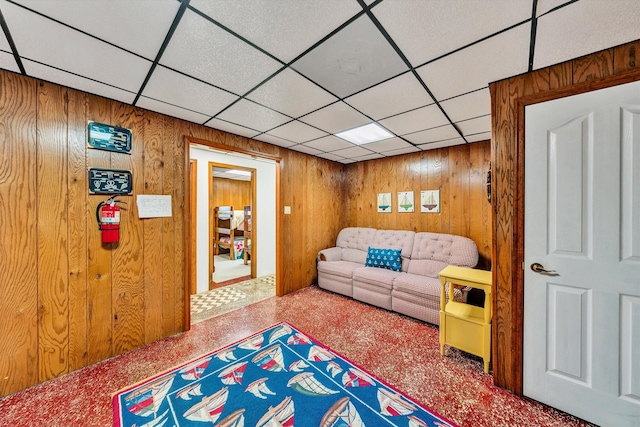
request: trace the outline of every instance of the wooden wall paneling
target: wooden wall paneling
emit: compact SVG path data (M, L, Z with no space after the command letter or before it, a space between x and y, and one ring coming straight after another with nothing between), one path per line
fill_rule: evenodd
M112 124L130 129L132 133L132 154L112 153L112 168L131 171L133 178L133 191L131 195L117 198L128 203L121 209L120 242L112 244L112 294L113 354L118 354L137 347L145 343L145 300L143 260L144 256L142 221L138 217L135 196L144 193L144 127L142 110L124 104L113 102L112 107ZM161 313L153 313L149 316L161 316Z
M404 230L419 231L418 226L420 222L419 197L419 190L418 186L419 182L418 176L419 170L419 153L415 153L404 156L398 156L392 157L395 163L396 177L399 181L397 185L397 191L394 196L397 207L397 229ZM399 201L398 193L408 191L413 192L413 201L414 207L413 212L406 212L399 206L401 202Z
M60 86L39 82L38 86L37 131L36 143L37 159L37 194L38 256L37 260L38 272L38 359L39 381L45 381L68 372L69 340L69 307L67 233L68 216L67 183L67 112L65 107L66 89ZM50 141L60 141L60 144L51 144Z
M296 213L293 206L292 208L292 214L282 214L283 231L282 229L282 254L287 259L283 261L283 281L282 288L284 294L288 293L290 288L290 282L295 276L295 260L288 255L295 253L295 248L290 245L290 238L289 234L296 233L294 225L293 217ZM284 151L282 155L281 197L283 210L287 206L292 206L295 189L294 187L295 179L293 175L292 160L294 152Z
M174 288L175 306L175 328L176 332L188 330L190 326L189 298L185 298L188 287L186 272L186 255L188 251L185 245L184 236L187 231L185 217L186 208L185 203L189 198L185 191L186 185L186 176L189 146L183 140L188 131L188 123L183 120L171 120L172 126L171 138L167 135L168 140L164 143L167 151L173 150L173 164L174 168L173 181L172 213L175 242L175 284Z
M549 72L549 88L554 89L565 87L571 85L573 81L573 62L565 62L560 64L555 65L548 68Z
M416 199L416 209L421 212L422 207L421 204L421 191L430 189L429 184L428 161L428 151L420 152L420 164L419 185L419 189L415 195ZM434 214L421 213L419 219L419 230L423 231L427 231L429 226L429 217Z
M588 81L607 77L613 74L613 49L609 49L573 60L573 84L576 84Z
M213 206L233 206L234 210L243 210L244 206L251 205L251 182L249 181L234 180L225 178L213 178Z
M423 231L436 232L441 232L442 228L442 219L443 211L442 204L444 193L442 190L442 166L441 155L444 150L430 150L422 153L426 159L427 166L428 186L423 189L426 190L440 190L440 212L436 213L425 213L427 228Z
M475 242L478 247L479 256L478 267L483 268L486 264L484 256L482 244L483 240L483 222L484 207L487 203L483 175L484 158L483 154L484 150L484 145L476 144L469 145L469 179L468 203L464 211L465 217L465 221L468 226L468 236Z
M113 355L112 348L112 286L111 263L112 253L110 244L102 245L101 240L101 233L96 222L96 208L101 201L106 200L108 196L102 195L89 195L86 216L88 223L88 242L87 246L88 260L88 338L88 363L91 364ZM111 124L111 102L103 98L87 94L86 99L87 120L108 124ZM87 149L87 168L111 168L111 152L95 149Z
M13 73L1 72L0 77L0 274L4 283L0 288L0 311L4 314L0 326L0 335L3 339L3 344L0 348L0 395L6 395L35 384L38 378L37 285L37 241L35 200L36 192L36 81Z
M434 229L433 232L451 233L450 222L450 184L450 171L449 152L449 148L441 149L440 164L440 180L441 178L440 187L440 229Z
M636 69L640 66L640 41L636 41L631 43L630 43L614 48L613 59L614 59L613 68L613 72L616 74Z
M88 299L87 254L87 246L88 226L96 227L94 218L87 217L88 189L88 173L86 165L87 137L87 124L86 119L85 96L83 92L67 89L68 105L68 128L67 132L68 150L68 232L69 310L69 372L87 366L88 335L88 316L87 303Z
M370 162L376 165L376 179L377 185L373 194L369 197L373 197L374 204L371 215L375 215L377 221L372 226L378 229L396 229L396 216L393 212L397 212L397 196L396 179L395 162L390 158L384 158ZM390 197L389 202L391 206L390 211L378 213L378 201L377 197L379 193L390 193Z
M457 235L464 235L465 231L463 214L464 200L464 176L468 174L465 169L464 161L461 148L457 146L449 148L449 199L449 233Z
M175 320L176 312L176 292L182 291L182 285L175 280L176 270L181 268L176 257L175 248L176 241L182 239L182 236L177 236L175 232L175 211L173 207L175 203L174 191L175 167L174 163L182 158L174 158L173 148L176 138L173 126L174 121L162 115L163 119L162 142L163 194L172 196L172 218L162 218L162 290L163 336L169 336L177 333Z
M489 201L489 195L487 191L487 177L491 167L491 145L489 140L483 147L483 171L482 175L483 183L483 206L482 213L483 217L482 228L483 236L479 248L482 263L479 268L490 270L492 269L492 238L494 233L492 231L492 205Z
M324 197L325 191L321 188L322 180L318 166L319 161L317 157L310 157L306 159L307 166L305 195L303 217L305 231L302 238L304 258L301 262L304 264L302 273L306 284L312 284L316 277L316 269L315 260L317 256L318 240L316 236L320 234L317 229L317 224L321 224L327 220L320 216L321 210L314 209L316 205L321 205L324 201Z
M142 284L144 292L144 343L150 343L160 339L164 336L163 311L165 307L163 302L164 296L164 269L163 260L164 246L163 241L164 235L163 218L149 218L138 220L137 215L132 219L141 223L143 232L142 239L143 255L143 279ZM164 181L164 160L163 156L164 124L163 116L157 113L145 111L143 133L138 140L138 143L143 145L143 194L160 195L166 194L163 187Z

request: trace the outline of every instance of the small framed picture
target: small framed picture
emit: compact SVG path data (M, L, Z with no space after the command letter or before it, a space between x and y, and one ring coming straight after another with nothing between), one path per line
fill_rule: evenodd
M378 193L377 200L377 213L392 213L392 201L391 199L392 193Z
M414 212L414 195L413 191L407 191L405 192L398 192L398 212Z
M432 213L439 213L440 209L439 190L427 190L425 191L421 191L420 204L421 202L421 212Z

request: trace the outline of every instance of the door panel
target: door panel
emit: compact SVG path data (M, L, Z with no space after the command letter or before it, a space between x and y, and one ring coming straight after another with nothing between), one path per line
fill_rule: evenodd
M640 82L529 106L525 109L525 231L523 392L528 396L600 425L627 427L640 425L640 230ZM540 262L549 273L533 272L529 265Z

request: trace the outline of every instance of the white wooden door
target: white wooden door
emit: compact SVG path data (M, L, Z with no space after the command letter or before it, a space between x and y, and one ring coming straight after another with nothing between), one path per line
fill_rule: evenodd
M524 347L523 386L525 395L601 426L640 427L640 82L637 82L529 106L525 109L525 180ZM535 263L556 273L533 272L531 266Z

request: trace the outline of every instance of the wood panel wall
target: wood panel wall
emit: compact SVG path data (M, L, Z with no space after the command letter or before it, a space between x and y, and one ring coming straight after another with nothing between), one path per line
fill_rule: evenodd
M446 233L469 237L477 244L480 256L478 268L491 269L491 244L492 240L491 217L491 206L487 200L486 179L490 161L490 141L470 144L350 164L346 170L348 184L346 201L348 225L384 229L400 229ZM421 213L419 207L420 191L440 189L440 213ZM416 209L414 213L398 212L397 192L413 190ZM377 213L377 193L392 192L393 213Z
M281 229L285 260L283 290L285 294L313 284L316 277L315 258L318 251L333 244L340 228L344 225L344 165L226 133L0 69L0 280L0 312L3 318L0 324L0 397L189 328L185 323L185 135L280 157L280 204L293 206L292 215L286 215ZM122 213L120 244L102 246L95 218L95 206L108 196L88 195L87 173L89 167L122 168L133 172L133 195L119 197L128 203ZM133 131L133 151L130 155L87 149L87 120L127 127ZM138 220L135 194L172 194L173 217Z
M640 40L532 72L490 84L492 108L492 130L493 198L494 259L493 278L494 284L493 353L492 357L495 384L518 394L522 394L522 340L524 296L522 268L524 240L524 105L562 97L632 81L640 80Z
M225 178L213 178L212 185L213 196L212 199L213 206L232 206L236 210L243 210L245 206L249 206L251 203L251 181L234 180Z

